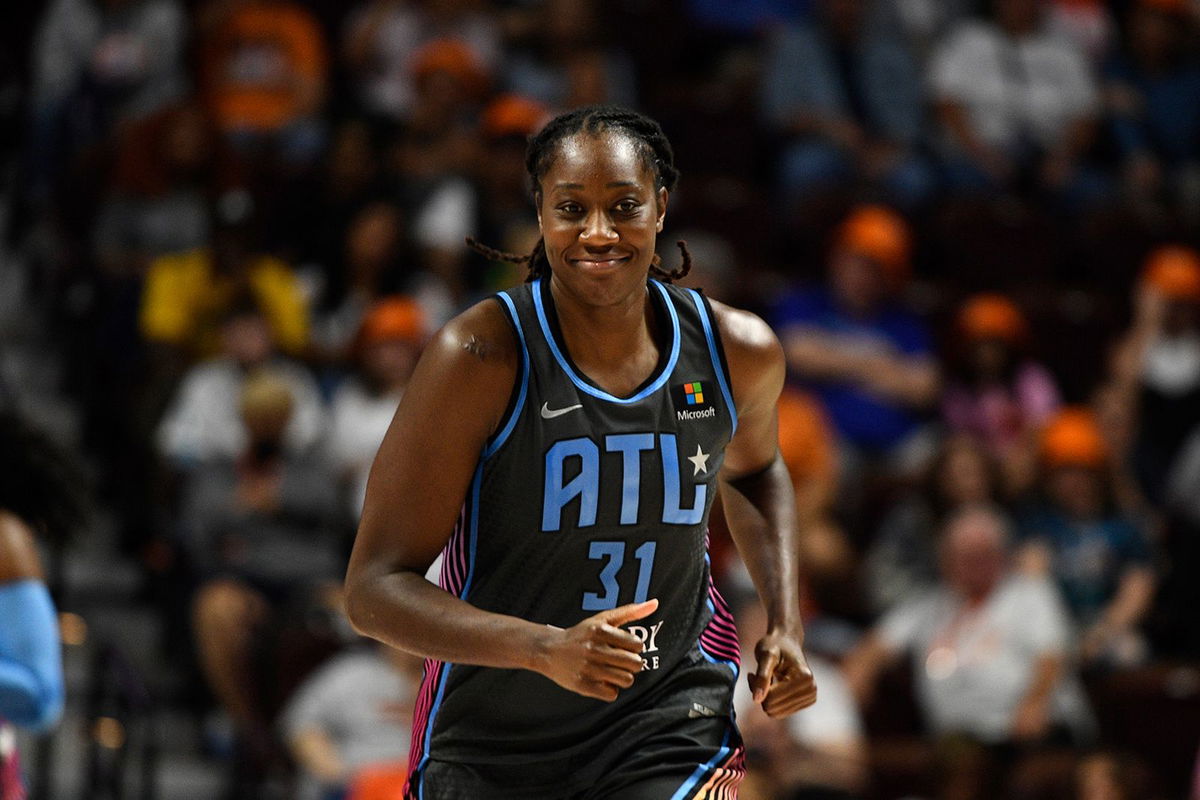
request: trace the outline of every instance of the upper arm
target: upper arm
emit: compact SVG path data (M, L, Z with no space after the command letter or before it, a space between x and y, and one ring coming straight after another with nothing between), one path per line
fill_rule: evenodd
M424 572L448 542L488 438L500 427L516 377L520 358L516 338L498 302L484 301L450 322L426 347L379 450L370 473L363 512L347 576L348 584L401 570Z
M721 335L730 375L731 390L737 407L737 429L726 449L722 473L727 480L754 473L770 465L778 453L778 429L777 404L784 382L786 371L783 350L776 335L762 319L748 312L737 310L717 302L711 302Z

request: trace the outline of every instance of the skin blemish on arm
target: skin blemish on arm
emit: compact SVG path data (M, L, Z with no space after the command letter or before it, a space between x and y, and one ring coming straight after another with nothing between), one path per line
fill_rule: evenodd
M487 343L476 335L472 334L466 341L462 343L462 348L483 362L489 355L491 349Z

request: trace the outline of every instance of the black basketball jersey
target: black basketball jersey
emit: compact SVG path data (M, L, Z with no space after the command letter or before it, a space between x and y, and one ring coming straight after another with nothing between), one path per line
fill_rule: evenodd
M660 600L655 614L624 626L643 641L644 669L612 704L571 693L537 673L427 661L414 719L411 765L416 770L429 758L455 762L520 764L579 753L620 731L622 717L632 708L655 703L655 693L678 688L685 660L700 665L685 672L700 693L716 682L722 704L737 674L738 644L731 616L710 582L707 552L707 520L725 447L736 428L737 418L719 336L709 304L700 293L649 280L647 286L663 336L656 371L630 397L615 397L594 384L573 365L559 330L548 281L540 280L496 295L520 340L521 364L504 422L483 450L455 530L444 552L440 586L479 608L566 628L604 609L653 598ZM698 706L705 713L731 714L730 709Z

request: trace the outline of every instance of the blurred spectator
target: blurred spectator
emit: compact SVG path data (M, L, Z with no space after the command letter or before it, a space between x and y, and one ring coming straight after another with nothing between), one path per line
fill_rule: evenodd
M526 142L549 120L549 109L530 98L506 93L494 99L485 109L481 117L479 134L483 145L479 152L475 172L479 195L475 228L471 235L477 240L513 253L530 253L540 234L529 188L525 162ZM524 266L500 264L480 257L471 262L471 271L484 277L473 289L496 288L512 285L524 279Z
M867 743L855 700L837 667L820 655L808 651L807 659L819 688L819 696L815 704L804 711L783 719L773 720L753 700L746 681L738 681L735 691L734 706L740 731L747 744L747 781L742 790L747 798L802 800L849 800L860 795L867 783ZM743 647L742 664L754 663L753 645L766 631L766 615L757 599L740 604L737 614L738 633Z
M1113 55L1104 70L1106 98L1126 190L1135 201L1150 202L1175 199L1188 209L1193 220L1200 216L1200 64L1193 49L1195 32L1188 23L1189 12L1185 0L1137 0L1131 8L1125 29L1124 47Z
M1008 778L1024 758L1053 745L1065 745L1086 732L1090 720L1082 693L1072 673L1069 658L1071 649L1068 617L1052 585L1045 580L1018 575L1011 569L1006 520L987 508L974 508L957 513L946 524L940 548L942 579L933 591L909 599L888 613L849 656L843 666L850 686L865 707L870 702L878 676L886 666L905 653L912 653L917 699L937 746L939 798L970 800L1021 795Z
M1148 799L1162 796L1150 789L1152 782L1144 766L1130 757L1103 751L1098 751L1081 758L1076 770L1075 780L1077 800L1123 800Z
M1054 378L1046 367L1028 357L1030 331L1025 317L1012 301L1002 295L988 293L972 296L958 310L953 341L957 350L942 396L942 416L950 430L974 436L1001 465L1010 496L1017 496L1031 484L1036 474L1038 432L1060 405L1059 391Z
M94 232L96 259L102 271L114 276L142 276L156 257L202 248L209 242L211 201L220 178L217 160L218 142L211 122L200 108L190 104L171 107L126 129L119 144L114 180L99 209Z
M1153 601L1156 584L1149 547L1138 527L1115 510L1109 480L1109 452L1092 412L1069 406L1054 417L1043 431L1041 449L1044 495L1042 505L1021 522L1024 530L1023 565L1056 580L1081 632L1080 653L1084 663L1130 666L1146 659L1146 646L1138 627Z
M1182 444L1200 421L1200 253L1189 247L1169 246L1157 249L1147 257L1135 295L1133 323L1116 347L1112 369L1115 383L1137 409L1138 435L1135 451L1136 466L1144 493L1154 502L1160 501L1166 476Z
M322 31L315 17L302 5L283 0L214 0L201 10L199 46L204 94L218 126L239 149L281 156L285 162L305 164L314 159L325 143L320 114L327 88L328 57Z
M636 78L630 57L612 44L618 37L605 36L604 17L599 14L595 0L547 0L535 7L529 30L529 38L506 59L505 84L510 91L533 99L552 109L565 110L585 105L599 104L636 105Z
M388 770L396 774L395 797L400 798L400 789L405 782L413 713L423 661L402 651L377 644L366 647L356 647L331 659L303 682L280 715L283 735L299 768L301 782L297 789L296 800L341 800L363 774Z
M45 581L40 545L56 544L54 558L61 558L61 543L86 520L88 505L79 468L55 443L11 411L0 411L0 798L25 798L23 783L11 724L42 734L52 729L62 714L65 690L57 614Z
M1000 474L996 464L977 441L964 435L954 435L944 440L933 460L922 484L895 503L884 516L863 561L864 583L868 600L873 611L881 614L935 586L938 576L938 537L947 519L966 508L1000 503L1002 493Z
M33 53L34 69L31 105L33 124L31 140L35 190L48 188L46 184L78 149L105 138L114 126L131 122L157 111L182 95L186 87L182 56L187 32L185 15L178 0L56 0L48 5L36 36Z
M921 414L933 405L938 393L939 372L926 326L895 299L909 277L911 238L907 224L897 214L881 207L868 206L855 209L838 229L829 259L828 286L799 291L785 297L775 308L774 322L782 337L791 377L814 393L821 402L842 442L842 475L861 473L865 461L885 463L892 474L914 473L929 457L928 437L922 433ZM842 486L851 489L860 481L843 479Z
M269 324L271 340L280 350L297 356L307 349L309 333L309 305L291 268L279 260L256 251L254 200L244 188L225 192L216 203L211 247L163 256L152 262L146 280L140 315L141 335L151 343L166 346L185 359L213 354L220 347L218 322L235 301L250 297L260 309Z
M424 46L437 39L457 41L470 52L472 60L489 72L498 65L500 54L500 33L495 14L487 13L476 0L402 2L398 0L371 0L354 13L347 25L343 45L344 59L350 70L361 105L368 112L400 121L408 120L416 102L414 62Z
M964 22L951 31L930 60L930 83L940 129L940 143L946 162L946 176L954 188L972 190L988 188L1038 188L1076 200L1090 199L1100 191L1099 178L1084 168L1083 160L1093 142L1099 108L1098 91L1086 60L1068 39L1055 35L1046 27L1045 8L1039 0L993 0L989 19Z
M160 453L177 467L185 469L197 463L216 458L233 458L246 449L247 439L238 400L245 377L266 366L288 386L288 418L281 441L290 455L302 454L312 449L324 431L325 411L316 382L304 366L276 354L272 347L266 319L254 304L247 302L236 305L228 311L221 328L223 353L191 368L185 375L157 431L157 442Z
M1047 11L1047 27L1051 31L1070 40L1079 52L1085 56L1092 66L1097 65L1110 51L1115 30L1115 25L1108 6L1113 5L1103 0L1049 0Z
M317 602L318 593L336 584L343 572L346 553L341 528L333 522L338 518L337 486L316 454L293 454L284 443L294 404L288 378L266 369L251 374L230 389L244 426L242 447L234 454L214 454L185 474L178 528L180 543L199 584L193 606L193 622L199 659L209 685L256 758L269 753L272 688L262 685L264 651L274 614L301 612Z
M356 520L360 514L370 468L413 371L428 332L419 306L408 298L397 296L375 302L366 314L359 329L355 348L356 372L337 391L333 398L328 445L330 466L349 484L349 516Z
M329 271L332 281L323 294L321 312L315 324L314 342L318 357L335 364L350 356L354 338L370 306L385 294L401 287L409 276L405 274L411 265L404 263L403 252L405 237L400 212L394 205L380 202L366 206L347 222L342 255Z
M936 42L951 28L970 13L976 4L970 0L878 0L871 5L872 24L903 32L911 50L922 66Z
M868 25L868 0L820 0L815 22L807 26L778 28L771 37L764 77L764 102L766 117L786 142L780 172L786 196L800 199L816 191L837 187L858 176L881 185L891 201L909 209L927 200L933 188L932 170L915 151L922 129L924 104L917 65L894 29Z

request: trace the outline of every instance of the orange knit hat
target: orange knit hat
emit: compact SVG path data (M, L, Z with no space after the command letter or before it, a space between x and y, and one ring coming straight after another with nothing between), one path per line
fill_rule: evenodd
M447 73L459 81L467 90L476 95L480 94L486 89L489 79L486 71L473 50L465 43L457 39L449 38L431 40L412 55L411 67L413 74L418 80L422 80L435 73L442 72Z
M359 332L359 342L361 346L387 341L401 340L416 344L423 340L425 333L425 324L424 313L418 304L409 298L401 296L393 296L376 302L367 312L362 322Z
M960 308L957 320L960 331L969 339L975 341L991 339L998 339L1013 345L1028 336L1028 326L1024 316L1015 304L1005 296L994 293L981 293L969 298Z
M516 94L505 94L492 101L483 112L481 123L481 130L485 136L495 139L511 136L528 137L537 132L551 118L548 109L532 99Z
M1200 255L1193 248L1177 245L1167 245L1154 250L1146 259L1142 277L1144 283L1155 288L1169 299L1200 302Z
M835 240L835 247L869 258L880 265L893 288L900 286L907 280L910 271L911 235L910 229L903 217L887 207L878 205L862 205L853 210L838 228Z
M1075 466L1094 468L1103 467L1108 457L1108 448L1094 413L1087 408L1075 406L1063 408L1043 429L1041 437L1041 451L1043 462L1050 467Z

